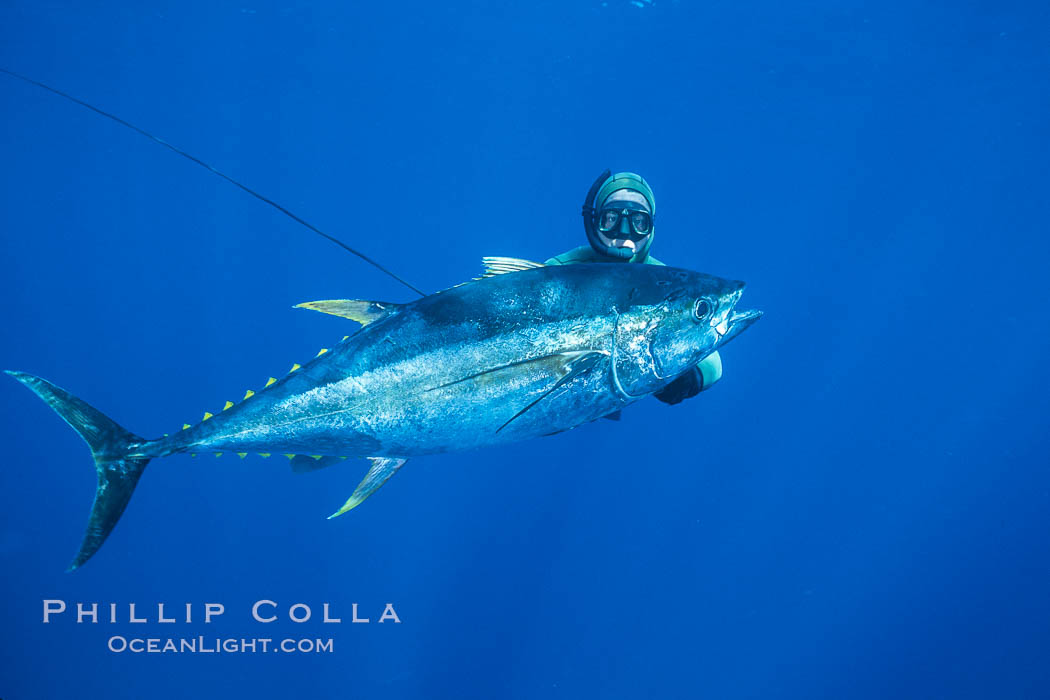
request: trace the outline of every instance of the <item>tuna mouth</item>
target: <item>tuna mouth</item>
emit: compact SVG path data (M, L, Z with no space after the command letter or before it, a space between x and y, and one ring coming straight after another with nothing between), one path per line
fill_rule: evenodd
M719 324L715 329L719 336L718 347L724 346L726 344L745 330L762 316L763 312L758 310L738 311L734 310L723 323Z

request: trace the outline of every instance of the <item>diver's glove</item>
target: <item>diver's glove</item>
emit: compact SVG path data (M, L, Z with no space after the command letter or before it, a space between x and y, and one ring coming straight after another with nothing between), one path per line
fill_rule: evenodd
M694 367L673 381L654 395L660 401L670 405L677 404L684 400L692 397L699 393L704 387L703 377L698 367Z
M701 391L708 389L716 383L722 377L722 364L720 354L716 351L707 356L694 367L653 395L662 402L673 405L692 397Z

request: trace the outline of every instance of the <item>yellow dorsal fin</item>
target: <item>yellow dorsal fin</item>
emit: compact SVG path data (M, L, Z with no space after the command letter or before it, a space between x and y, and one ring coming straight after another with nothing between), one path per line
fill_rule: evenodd
M322 457L322 455L311 455L312 458L316 460L320 460Z
M184 430L189 429L191 426L188 424L184 424L182 428Z
M192 453L189 455L193 458L196 458L197 456L197 454L196 453Z
M255 394L255 392L251 390L247 390L245 394L244 399L245 399L249 398Z
M292 454L286 453L283 455L289 459L291 459L295 457L295 454Z
M208 413L210 412L205 412L202 420L207 420L214 416L212 415L214 414Z
M234 406L233 402L227 400L223 408L224 411Z
M271 377L266 381L265 387L269 387L277 381L275 378Z
M295 365L294 363L292 367L289 371L289 373L295 372L296 371L302 367L297 362Z
M321 348L317 354L317 358L324 354L328 352L328 348Z
M247 454L246 452L240 452L236 454L242 459L246 458Z
M261 457L265 458L269 458L271 455L271 453L258 453Z
M349 337L349 335L345 335L344 337L343 335L342 341L346 341Z
M216 452L213 454L217 457L220 457L224 454L221 452Z
M342 300L324 300L307 302L296 305L295 308L304 308L349 319L359 323L364 326L381 319L396 311L402 305L386 302L340 299Z

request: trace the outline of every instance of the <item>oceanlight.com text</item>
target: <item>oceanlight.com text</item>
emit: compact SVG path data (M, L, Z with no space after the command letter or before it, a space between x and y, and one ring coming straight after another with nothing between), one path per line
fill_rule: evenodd
M130 638L117 635L108 638L107 647L113 653L308 653L332 653L334 649L333 638L288 638L277 640L270 638L225 638L204 636L176 638Z

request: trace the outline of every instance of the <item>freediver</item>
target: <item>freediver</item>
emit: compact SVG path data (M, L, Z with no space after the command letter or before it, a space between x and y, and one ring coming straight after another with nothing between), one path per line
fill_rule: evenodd
M578 247L546 260L545 265L559 265L585 263L636 263L665 265L649 254L654 235L655 199L651 188L641 176L630 172L612 173L607 169L593 182L583 205L583 217L588 245ZM684 373L654 396L662 402L674 405L709 388L721 378L723 365L716 350L690 370ZM618 412L608 417L619 419Z

